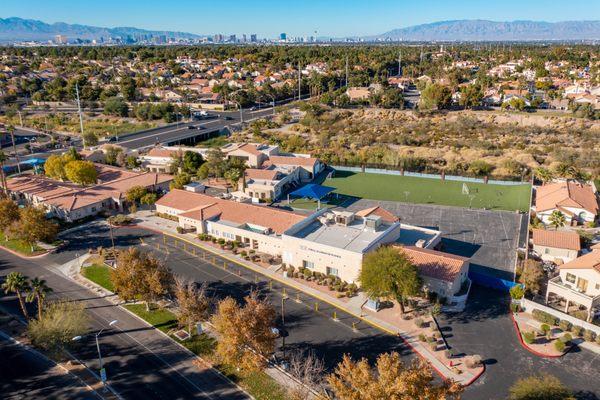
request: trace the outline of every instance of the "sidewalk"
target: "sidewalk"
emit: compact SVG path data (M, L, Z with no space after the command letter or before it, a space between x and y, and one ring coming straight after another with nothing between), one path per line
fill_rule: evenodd
M278 281L314 297L350 314L390 334L399 336L418 354L423 358L445 379L451 379L465 386L475 381L484 371L484 366L473 369L461 368L461 372L457 371L456 365L462 362L458 359L453 359L454 365L452 370L448 363L443 362L440 358L446 360L444 356L436 357L431 350L426 347L408 327L413 322L400 320L393 309L389 309L378 312L372 312L362 308L367 299L362 292L348 301L336 298L298 281L297 279L288 278L273 269L261 267L230 252L207 244L197 239L193 234L180 234L176 232L177 222L156 217L150 211L140 211L134 215L138 222L138 226L160 232L185 241L193 245L208 251L269 278ZM403 324L402 328L397 325Z

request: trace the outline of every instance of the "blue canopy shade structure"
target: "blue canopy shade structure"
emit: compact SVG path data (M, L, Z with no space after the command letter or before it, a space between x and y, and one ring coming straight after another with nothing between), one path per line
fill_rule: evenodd
M320 204L321 199L329 194L335 190L335 188L316 184L308 184L288 194L288 205L289 203L289 197L292 196L304 198L309 198L318 201L318 209L320 209Z
M310 198L316 200L320 200L328 194L335 190L335 188L316 184L308 184L290 193L291 196Z

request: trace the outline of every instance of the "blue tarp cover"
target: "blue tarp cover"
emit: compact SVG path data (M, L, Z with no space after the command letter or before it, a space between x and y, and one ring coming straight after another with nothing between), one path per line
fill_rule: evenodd
M308 184L290 193L291 196L310 198L319 200L321 199L331 192L335 190L335 188L316 184Z

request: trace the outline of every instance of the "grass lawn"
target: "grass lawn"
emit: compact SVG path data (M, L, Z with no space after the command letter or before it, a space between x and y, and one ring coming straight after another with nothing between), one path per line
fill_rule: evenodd
M219 371L238 384L257 400L283 400L287 398L285 390L274 380L264 372L256 372L248 373L241 371L237 371L234 367L224 364L218 364L214 355L214 350L216 346L216 340L205 334L195 335L190 339L185 341L180 341L175 338L172 339L177 341L194 353L200 356L206 357ZM165 333L177 327L177 316L170 311L152 307L151 311L146 311L145 304L134 304L123 306L143 319L147 322Z
M114 292L114 287L110 279L110 267L103 264L93 264L83 268L82 271L83 276L95 283L112 292Z
M0 245L9 249L17 252L24 255L29 256L43 253L43 249L36 245L34 245L34 250L32 251L31 247L27 244L22 241L18 240L9 240L7 241L3 232L0 232Z
M141 304L134 304L124 305L125 308L137 315L156 328L166 333L170 330L177 328L177 316L169 310L157 308L155 305L151 305L151 310L147 312L145 304L139 303Z
M482 208L513 211L518 210L525 211L529 208L530 190L530 184L509 186L478 183L466 183L470 194L462 194L463 182L447 180L443 182L435 179L382 174L348 172L344 171L336 171L335 176L324 181L322 185L335 187L337 193L366 199L424 204L432 204L465 207Z

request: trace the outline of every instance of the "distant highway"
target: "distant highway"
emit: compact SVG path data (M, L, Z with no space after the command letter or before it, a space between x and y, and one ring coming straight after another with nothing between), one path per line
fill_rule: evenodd
M229 126L240 124L240 114L237 110L227 112L210 112L211 117L203 120L169 125L120 136L111 142L130 150L137 150L151 147L157 144L166 144L180 140L184 140L200 134L220 130ZM264 109L252 111L248 110L243 112L243 120L246 122L272 115L273 111L271 107ZM196 128L203 127L200 129L189 129L190 125Z

